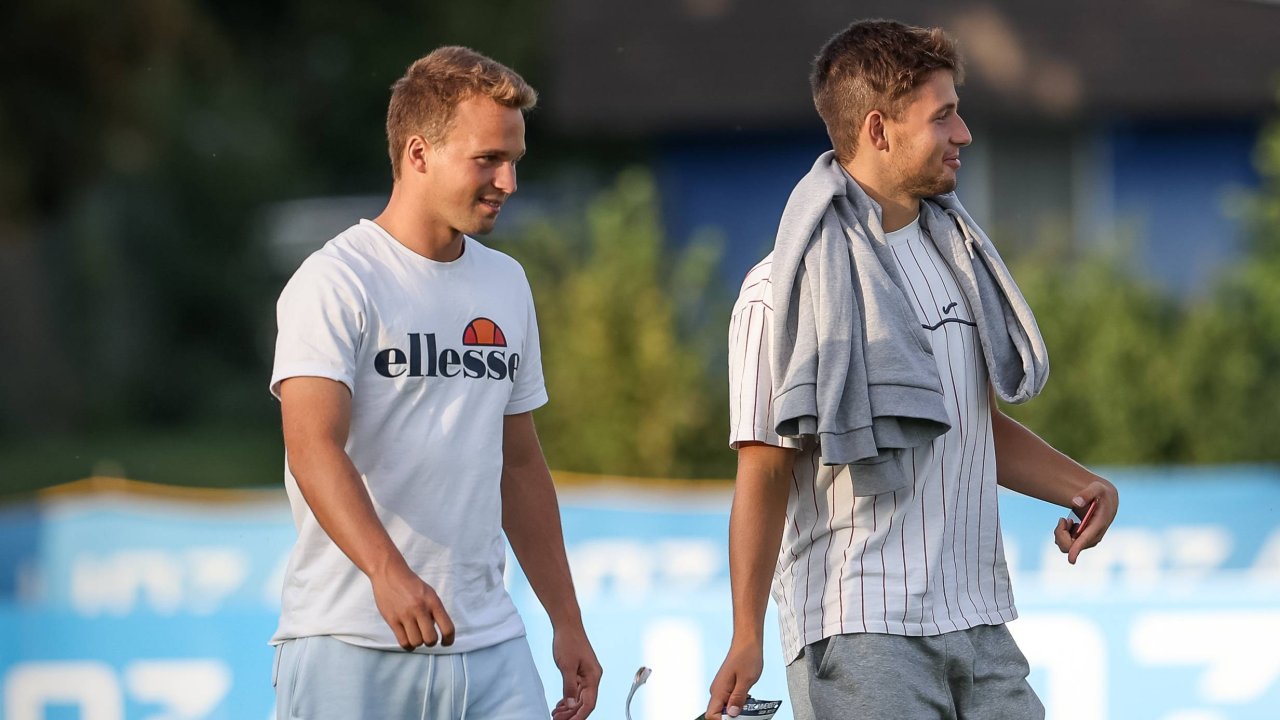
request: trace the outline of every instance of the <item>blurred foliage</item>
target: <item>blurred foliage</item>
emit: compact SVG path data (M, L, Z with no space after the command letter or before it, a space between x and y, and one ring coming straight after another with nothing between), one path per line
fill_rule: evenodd
M1025 405L1005 409L1060 449L1087 464L1267 462L1280 460L1280 273L1280 121L1262 132L1256 156L1263 184L1247 204L1248 244L1241 259L1220 277L1204 297L1176 300L1143 282L1120 243L1104 251L1072 253L1059 243L1044 243L1014 263L1014 273L1034 310L1050 351L1052 373L1044 395Z
M54 435L0 443L0 497L25 494L46 487L93 476L128 478L188 487L233 487L267 485L281 482L283 477L283 443L278 429L249 427L184 426L179 428L124 427L80 435Z
M69 0L0 5L0 26L9 28L0 55L0 183L0 303L9 310L0 326L0 438L100 432L123 426L251 423L271 433L277 410L261 388L271 357L260 319L281 284L267 269L260 210L277 200L389 190L390 174L382 130L390 85L413 60L441 43L467 44L521 69L536 87L541 77L545 2L517 0L349 5L331 0L201 3L194 0L137 0L108 4Z
M1186 458L1196 462L1280 460L1280 117L1262 131L1255 156L1262 185L1247 205L1248 243L1245 257L1223 277L1209 302L1193 308L1187 317L1180 348L1187 377L1179 389L1191 399L1185 419Z
M1051 369L1049 381L1042 395L1022 406L1005 406L1005 411L1037 432L1057 448L1080 461L1090 463L1158 462L1176 452L1177 414L1170 412L1177 364L1174 348L1181 319L1179 305L1139 279L1129 267L1122 245L1077 255L1059 243L1045 243L1011 263L1012 271L1032 307L1049 350Z
M11 28L0 51L0 195L0 458L0 492L70 479L105 468L153 481L250 484L279 482L279 414L264 388L271 358L271 305L284 280L269 271L261 211L282 200L386 192L391 184L382 131L389 86L412 60L439 44L466 44L511 65L544 90L548 65L547 0L363 4L358 11L334 0L270 1L129 0L115 4L64 1L0 3L0 26ZM1044 397L1009 411L1080 460L1093 463L1235 462L1280 458L1280 128L1273 125L1258 146L1263 185L1249 216L1253 240L1246 257L1204 296L1187 303L1135 279L1125 252L1083 253L1044 239L1016 260L1015 270L1049 342L1054 371ZM726 448L725 328L731 294L717 283L714 240L664 238L652 178L629 170L591 202L534 227L506 249L526 263L538 302L551 403L537 415L549 458L555 468L640 475L730 476L733 458ZM529 128L533 156L524 180L564 162L602 167L643 154L640 142L606 152L584 139L549 136L535 114Z
M726 291L717 283L718 243L711 237L695 237L678 253L670 249L661 226L655 184L648 172L634 168L619 175L615 184L590 202L584 214L538 223L507 249L522 262L528 273L537 303L544 369L551 402L535 414L550 466L564 470L664 477L730 477L734 459L727 447L727 369L724 362L727 307Z

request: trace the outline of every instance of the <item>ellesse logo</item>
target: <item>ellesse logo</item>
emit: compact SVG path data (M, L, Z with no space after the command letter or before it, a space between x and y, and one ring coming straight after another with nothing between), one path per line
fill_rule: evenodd
M463 344L471 346L479 345L484 346L496 346L505 347L507 343L502 330L491 319L480 317L470 322L463 333Z
M520 354L506 351L507 341L504 333L496 323L487 318L479 317L468 323L462 335L462 345L471 349L438 348L436 333L407 333L407 350L395 347L380 350L374 357L374 370L386 378L409 377L486 379L514 381L520 362Z

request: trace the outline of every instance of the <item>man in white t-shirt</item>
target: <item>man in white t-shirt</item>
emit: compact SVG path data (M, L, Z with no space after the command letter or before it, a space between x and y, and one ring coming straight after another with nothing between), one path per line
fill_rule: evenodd
M730 530L734 631L730 649L711 686L706 718L736 717L762 671L762 627L770 585L778 605L789 687L797 720L1009 718L1044 718L1044 708L1026 681L1029 666L1004 626L1016 617L998 518L997 484L1078 512L1096 502L1092 518L1083 529L1059 519L1054 541L1073 564L1081 551L1097 544L1115 517L1119 498L1113 485L1065 457L998 409L993 394L1004 396L1008 375L1038 391L1048 366L1034 321L995 252L954 199L960 150L972 139L959 115L955 86L963 69L953 42L944 32L883 21L856 22L830 40L816 59L811 78L815 103L833 143L789 200L776 251L749 272L734 310L729 331L731 442L739 456ZM798 276L779 277L784 235L816 188L829 189L815 216L849 250L823 255L809 247ZM877 423L840 425L846 417L823 417L823 382L833 365L863 378L894 377L891 383L837 385L836 407L866 403ZM817 422L794 434L779 434L797 386L813 403ZM831 451L854 435L874 442L865 462L829 463ZM812 360L817 380L790 384L797 359ZM822 284L842 254L844 289ZM996 278L1006 292L983 291L978 276ZM849 302L824 305L823 294L841 290ZM832 324L855 332L840 339ZM816 346L811 357L798 352L806 344Z
M492 230L505 201L516 189L516 165L525 152L523 112L536 103L536 92L510 69L469 49L446 46L416 61L393 87L386 125L395 186L384 212L339 234L303 263L278 299L279 332L270 390L281 400L286 456L286 485L299 535L285 574L274 678L279 718L548 718L548 709L521 622L504 585L505 535L554 627L554 659L563 676L563 697L550 714L556 720L582 720L593 710L601 671L584 629L567 562L554 487L537 439L531 411L546 402L534 306L526 276L517 262L473 239Z

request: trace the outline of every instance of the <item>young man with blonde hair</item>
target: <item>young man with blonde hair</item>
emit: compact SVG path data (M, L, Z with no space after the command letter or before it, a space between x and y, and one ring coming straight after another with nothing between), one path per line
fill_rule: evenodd
M271 389L281 402L286 455L286 485L299 535L286 570L274 676L279 718L547 719L545 696L518 615L504 585L505 535L554 626L554 658L563 675L563 698L550 714L556 720L582 720L593 710L601 671L583 627L566 557L555 493L530 412L546 402L533 301L523 270L515 261L473 239L492 230L504 203L516 189L516 164L525 153L523 112L535 105L537 93L510 69L469 49L445 46L418 60L393 87L386 127L395 185L385 211L344 231L307 259L285 287L278 304L279 330Z
M762 624L771 583L779 611L789 688L797 720L1004 718L1022 720L1044 718L1044 708L1027 682L1029 666L1004 625L1017 617L1000 535L996 484L1077 511L1096 503L1092 520L1080 529L1060 519L1053 537L1070 562L1099 542L1117 513L1115 486L1062 455L999 410L994 398L1021 403L1041 392L1049 363L1034 317L995 249L955 196L961 149L973 139L958 112L959 55L946 32L887 21L856 22L830 40L815 60L811 79L814 101L833 143L794 189L780 223L775 250L746 276L730 325L731 444L740 455L729 535L735 633L711 688L706 717L737 716L762 670Z

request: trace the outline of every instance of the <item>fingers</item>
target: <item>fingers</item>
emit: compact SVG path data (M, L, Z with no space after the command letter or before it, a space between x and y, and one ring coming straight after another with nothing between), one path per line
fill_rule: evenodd
M1083 545L1080 539L1072 537L1071 531L1075 524L1065 518L1059 518L1054 533L1054 541L1059 550L1068 555L1068 563L1074 564Z
M723 713L729 704L729 699L737 683L735 674L727 668L722 667L713 680L710 689L710 698L704 718L708 720L720 720Z
M403 624L406 638L411 644L406 650L422 645L433 647L438 643L448 646L454 642L454 625L436 595L433 591L429 596L411 610L412 614Z
M407 651L411 651L415 648L424 644L424 639L419 624L412 619L401 624L402 630L408 643L402 643L401 647Z
M414 609L416 623L420 629L425 645L430 647L435 646L438 641L444 646L451 646L454 640L454 626L438 595L430 587L424 583L425 595Z
M585 720L595 709L597 702L599 685L602 675L602 670L592 654L588 659L583 661L579 676L578 692L577 699L579 703L578 713L573 716L573 720Z
M1083 538L1077 538L1068 550L1068 562L1074 565L1078 558L1079 554L1085 547Z
M762 670L762 648L754 641L743 643L734 643L710 687L711 699L704 717L713 720L718 720L722 717L735 718L741 714L751 688L759 678Z
M441 638L441 644L444 646L450 646L454 643L455 635L455 627L447 612L438 598L433 592L434 602L432 609L432 613L435 623L439 627Z
M418 630L422 639L422 644L428 647L434 647L439 639L435 625L430 614L422 615L420 614L415 616L414 623Z
M736 717L741 714L742 709L746 702L751 685L746 679L735 673L725 678L716 677L711 690L711 698L704 717L710 720L719 720L723 717Z
M730 691L722 690L717 690L713 688L710 701L704 716L705 720L720 720L722 716L722 711L727 707Z
M1088 518L1078 525L1068 519L1060 519L1055 532L1055 543L1063 553L1067 554L1068 563L1075 564L1082 551L1098 545L1114 520L1118 511L1119 497L1114 485L1104 479L1098 479L1084 488L1071 501L1075 514ZM1073 530L1077 532L1076 536L1071 535Z
M726 714L732 717L736 717L741 714L743 707L747 701L749 686L744 683L740 679L736 684L734 690L730 695L728 701Z
M397 644L403 649L410 652L415 646L410 643L408 636L403 627L399 624L391 624L390 626L396 638Z
M1054 539L1055 543L1061 552L1067 553L1074 542L1074 538L1071 537L1071 532L1072 524L1067 518L1059 518L1054 533Z
M552 715L553 720L570 720L576 717L580 708L577 687L570 689L566 681L566 688L562 697L553 710Z
M552 715L553 720L584 720L594 709L596 700L595 689L578 685L576 680L571 684L567 679L565 693L553 710Z
M556 660L562 674L562 698L552 712L552 720L585 720L596 707L598 687L603 673L588 644L584 650L570 651Z
M1084 550L1098 545L1106 529L1105 522L1099 519L1088 524L1080 530L1078 535L1074 536L1068 552L1068 561L1074 565L1080 553Z
M419 646L452 645L456 628L435 591L417 576L407 573L407 577L374 584L375 603L395 636L397 644L407 652Z
M562 698L553 709L551 715L552 720L570 720L576 711L577 707L576 701L571 704L571 698Z
M562 680L562 703L573 701L575 710L579 693L579 687L578 668L576 665L568 668L561 668Z
M581 688L577 713L571 716L571 720L585 720L595 708L597 697L597 687L588 685Z

